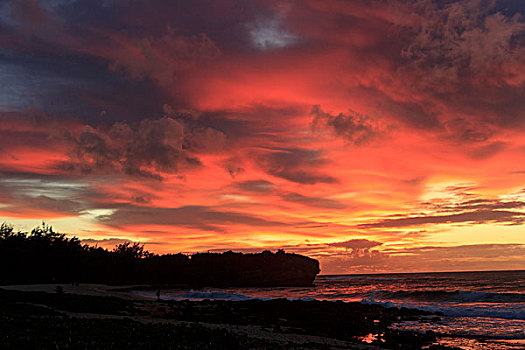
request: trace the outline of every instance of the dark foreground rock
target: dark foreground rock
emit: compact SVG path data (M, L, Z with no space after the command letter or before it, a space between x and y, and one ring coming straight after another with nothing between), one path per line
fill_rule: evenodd
M436 339L432 333L420 334L406 331L390 330L388 326L401 320L413 320L428 314L421 311L410 309L385 308L379 305L337 302L272 300L267 301L255 300L238 302L226 301L169 301L127 300L111 297L87 296L63 293L25 292L0 290L0 340L5 348L63 348L192 349L313 349L367 348L361 341L362 337L372 335L376 346L385 349L419 349L431 346Z

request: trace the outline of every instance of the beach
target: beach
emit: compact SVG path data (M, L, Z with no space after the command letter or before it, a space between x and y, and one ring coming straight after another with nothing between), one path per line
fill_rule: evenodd
M65 326L89 321L87 329L100 327L122 331L121 337L109 337L108 342L129 339L129 329L141 329L140 334L157 334L143 342L142 349L161 345L151 339L165 339L159 334L194 334L184 348L200 348L200 339L208 339L213 348L221 348L221 339L229 341L227 348L268 349L279 348L378 349L417 349L516 350L525 347L525 296L523 292L525 272L521 271L319 276L311 287L209 287L192 289L187 287L139 285L69 284L39 284L0 286L3 305L12 305L4 309L4 320L11 318L22 320L18 327L31 329L23 317L41 322L42 306L46 312L51 311L54 324ZM78 331L72 338L92 340L90 336ZM60 340L61 333L53 333L55 338ZM170 339L162 341L171 347ZM141 339L135 339L134 343L141 343ZM6 314L6 310L12 310L12 314Z
M435 338L430 331L423 335L408 331L390 331L386 328L396 319L416 320L429 314L412 310L387 309L379 305L366 305L355 303L306 301L281 299L267 300L230 301L210 300L196 301L152 300L131 292L115 291L115 287L100 285L39 284L41 285L2 286L0 292L2 323L0 332L5 348L119 348L124 345L128 348L174 348L195 349L199 348L280 349L362 349L409 348L418 349L425 345L431 345ZM378 334L383 334L382 340L374 340Z

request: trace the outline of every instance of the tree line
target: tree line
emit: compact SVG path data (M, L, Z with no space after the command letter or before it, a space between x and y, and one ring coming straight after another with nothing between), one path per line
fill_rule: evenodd
M148 252L140 243L128 242L116 245L113 250L83 244L78 238L54 231L52 227L44 223L29 232L15 231L13 227L4 223L0 227L0 284L73 283L97 283L115 285L135 285L139 284L158 285L176 285L196 287L211 286L266 286L311 285L319 269L318 261L301 255L286 253L281 250L275 253L268 251L255 254L246 254L229 251L224 253L170 254L160 255Z

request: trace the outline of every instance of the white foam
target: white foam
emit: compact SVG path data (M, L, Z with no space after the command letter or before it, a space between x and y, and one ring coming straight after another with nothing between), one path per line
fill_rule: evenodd
M420 309L433 312L441 312L448 316L475 317L482 317L495 318L510 319L525 320L525 308L521 305L516 306L511 304L483 306L471 305L440 304L435 306L417 305L410 306Z
M498 318L476 317L444 317L438 322L405 321L392 325L392 328L410 330L418 332L433 331L440 335L459 336L480 336L495 339L521 339L525 340L525 320L511 320Z
M373 281L396 281L405 280L405 278L388 278L372 277L368 277L365 279Z
M176 296L177 299L182 300L186 299L189 300L207 300L205 299L214 300L220 300L239 301L252 300L256 298L236 293L223 292L219 291L198 291L190 290L188 293Z
M172 292L160 292L160 300L187 300L200 301L208 299L211 300L219 300L242 301L256 299L252 297L236 293L223 292L217 291L197 291L191 290L183 294L175 294ZM153 299L157 299L157 295L156 292L146 291L134 291L131 293L138 295L148 298Z
M520 304L482 304L484 305L474 304L444 303L395 303L388 301L376 301L373 292L369 299L361 299L361 303L366 304L374 304L381 305L385 307L401 307L417 309L430 312L440 312L447 316L464 317L482 317L508 319L525 320L525 308Z

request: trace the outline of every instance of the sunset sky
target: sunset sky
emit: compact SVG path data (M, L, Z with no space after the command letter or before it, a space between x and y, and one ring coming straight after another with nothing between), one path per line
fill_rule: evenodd
M518 0L413 1L407 0L306 0L300 1L244 0L48 0L4 0L0 2L0 220L27 231L44 220L59 231L79 236L84 242L110 248L123 241L141 241L150 252L167 253L235 250L245 252L282 249L320 259L322 273L347 273L525 269L525 2Z

